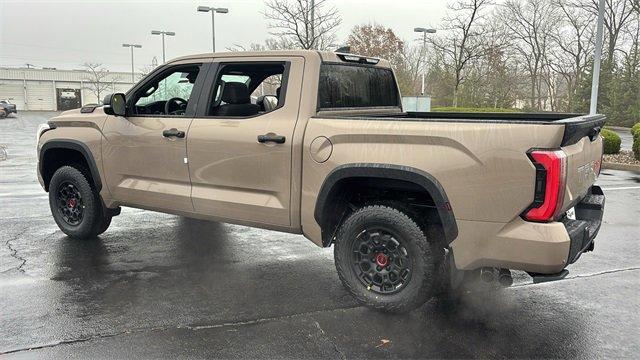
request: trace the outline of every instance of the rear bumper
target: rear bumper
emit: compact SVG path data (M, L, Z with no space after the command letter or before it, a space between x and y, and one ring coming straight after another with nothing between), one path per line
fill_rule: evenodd
M577 261L582 253L594 250L594 240L597 235L602 223L602 219L604 211L605 197L602 190L599 186L592 186L588 193L575 207L576 219L570 219L566 217L562 220L570 240L569 252L567 258L567 264L571 264ZM565 269L554 274L528 273L532 276L534 283L544 282L558 280L562 279L568 275L568 271Z
M494 223L459 220L458 224L460 231L458 238L451 243L456 267L461 270L473 270L482 267L494 267L525 271L537 277L547 273L557 277L568 265L576 261L582 253L592 250L594 240L600 228L604 209L604 196L599 186L593 186L585 197L576 206L576 219L572 220L565 217L562 221L546 223L528 222L519 217L508 223Z
M592 186L588 194L575 206L576 220L566 218L562 220L570 239L570 246L567 261L568 264L575 263L582 253L593 250L594 246L594 240L601 226L604 211L605 199L602 189L598 186Z

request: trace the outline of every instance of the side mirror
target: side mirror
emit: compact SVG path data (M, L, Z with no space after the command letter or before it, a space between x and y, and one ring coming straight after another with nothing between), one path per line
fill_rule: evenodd
M126 116L126 102L125 95L121 93L116 93L114 94L110 94L105 97L103 102L104 106L103 109L105 113L109 115L122 116Z

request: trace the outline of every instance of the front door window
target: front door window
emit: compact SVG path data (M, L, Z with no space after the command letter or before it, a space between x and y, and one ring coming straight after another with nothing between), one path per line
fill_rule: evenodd
M196 80L197 79L200 67L196 65L187 65L173 68L147 83L137 92L133 102L134 106L133 113L138 116L150 116L185 116L186 109Z

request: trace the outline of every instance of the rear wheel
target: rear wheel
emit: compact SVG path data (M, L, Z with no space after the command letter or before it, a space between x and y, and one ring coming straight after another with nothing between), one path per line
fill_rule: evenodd
M49 185L49 201L52 214L59 228L70 237L84 239L94 237L106 230L110 223L110 217L104 214L98 193L89 182L83 172L73 166L64 166L56 170Z
M345 220L338 231L334 253L338 274L345 287L360 303L375 309L393 312L404 312L414 309L430 299L437 287L435 265L435 260L425 234L412 218L402 211L392 207L376 205L359 208Z

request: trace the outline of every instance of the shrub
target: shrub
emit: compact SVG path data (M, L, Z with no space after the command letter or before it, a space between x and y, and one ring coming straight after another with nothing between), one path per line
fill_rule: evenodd
M631 134L635 136L638 134L640 134L640 122L638 123L636 123L631 129Z
M602 129L601 134L604 139L604 154L615 154L619 153L621 144L621 139L619 135L613 131L606 129Z
M634 139L632 149L633 152L636 160L640 161L640 130L634 133ZM640 125L640 123L638 124L635 125Z

